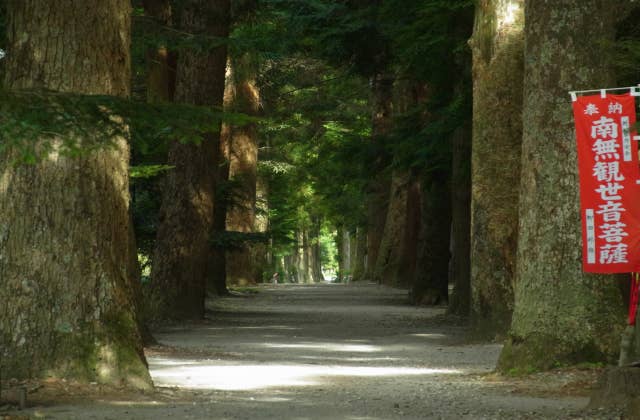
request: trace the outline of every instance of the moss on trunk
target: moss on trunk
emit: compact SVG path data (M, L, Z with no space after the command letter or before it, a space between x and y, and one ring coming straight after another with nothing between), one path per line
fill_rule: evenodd
M521 190L519 208L520 228L518 244L517 275L515 286L515 305L508 343L500 357L499 367L503 370L528 366L545 369L557 363L588 361L614 361L618 354L620 333L624 322L624 312L617 281L613 276L591 275L582 272L577 164L571 106L567 91L610 85L613 81L608 46L614 37L613 12L615 2L594 0L568 0L538 1L526 1L526 51L523 113L526 117L523 139Z
M524 42L524 0L482 0L477 3L473 37L470 41L473 53L474 110L473 115L471 230L471 319L480 335L493 336L506 333L510 325L513 306L513 285L515 273L518 219L518 205L522 128L522 97Z
M129 212L128 143L123 137L114 137L108 146L77 158L61 156L55 151L62 139L52 141L53 150L38 163L29 167L12 165L11 151L5 151L0 157L0 288L1 371L4 377L29 378L51 375L79 380L147 388L152 386L146 365L135 310L134 288L132 282L133 238ZM130 76L130 3L126 0L67 0L53 3L43 0L8 2L9 44L6 62L6 86L10 89L44 89L67 93L128 96ZM92 127L83 127L76 135L80 147L93 136Z

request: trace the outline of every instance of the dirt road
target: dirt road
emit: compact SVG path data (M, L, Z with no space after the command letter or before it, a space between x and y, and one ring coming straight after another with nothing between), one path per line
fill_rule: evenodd
M142 397L109 396L96 401L32 408L26 412L35 418L71 419L348 419L352 420L467 418L471 419L618 418L610 413L582 412L587 401L580 388L594 376L589 373L573 372L545 375L519 380L507 380L488 374L494 369L500 349L498 344L466 344L464 327L445 317L443 308L418 308L406 305L406 292L372 285L318 285L314 286L269 286L259 288L257 293L214 300L209 303L209 321L167 329L156 334L161 345L148 350L148 361L158 392Z

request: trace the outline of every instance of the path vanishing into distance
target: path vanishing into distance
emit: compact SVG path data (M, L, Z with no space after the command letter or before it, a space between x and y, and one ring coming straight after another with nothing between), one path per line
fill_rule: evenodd
M32 407L26 412L35 418L128 419L363 419L516 418L598 418L598 411L584 412L588 399L579 385L589 381L594 373L576 371L535 376L526 380L505 378L492 374L501 348L500 344L470 343L466 338L464 325L446 317L444 307L416 307L408 305L406 292L371 284L345 285L324 284L309 286L263 286L229 297L209 301L207 321L164 329L155 335L160 344L146 350L157 391L143 395L130 396L119 394L68 403Z

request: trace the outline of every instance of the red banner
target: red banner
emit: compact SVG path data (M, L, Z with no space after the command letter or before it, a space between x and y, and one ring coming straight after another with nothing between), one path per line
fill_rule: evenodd
M640 172L635 134L636 113L634 96L627 95L586 96L578 97L573 106L577 135L581 210L583 241L583 268L585 272L598 273L626 273L640 271L640 184Z

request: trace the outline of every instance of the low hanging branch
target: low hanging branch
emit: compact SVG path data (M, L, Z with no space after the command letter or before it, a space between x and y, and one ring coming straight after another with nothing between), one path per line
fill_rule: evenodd
M16 163L34 164L54 151L59 155L78 156L100 148L109 147L113 138L120 136L128 137L143 154L163 147L170 141L176 140L185 143L201 143L204 139L204 133L218 132L221 121L233 125L243 125L257 121L252 117L238 113L226 113L216 108L178 104L151 104L107 96L76 95L36 90L0 91L0 153L11 152Z

